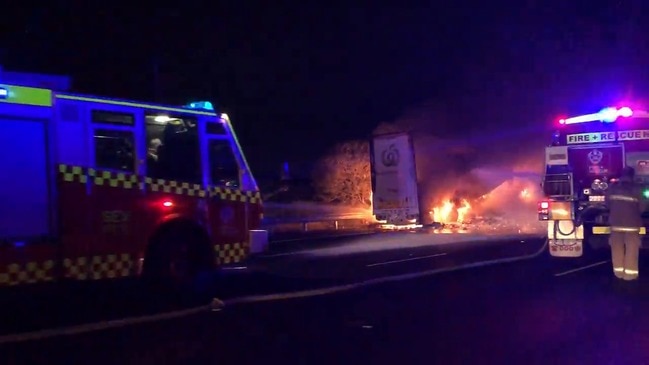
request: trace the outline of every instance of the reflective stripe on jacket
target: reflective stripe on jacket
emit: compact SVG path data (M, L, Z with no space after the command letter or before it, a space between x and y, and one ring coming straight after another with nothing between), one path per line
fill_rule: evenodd
M643 224L641 216L643 205L641 202L642 196L640 187L631 181L622 180L611 185L607 193L607 202L610 210L609 217L609 221L612 231L625 232L631 232L639 229Z

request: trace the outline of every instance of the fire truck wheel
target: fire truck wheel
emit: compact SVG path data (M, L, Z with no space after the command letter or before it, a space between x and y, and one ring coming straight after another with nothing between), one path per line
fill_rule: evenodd
M209 237L203 228L197 224L188 222L170 222L159 228L151 238L145 257L143 269L143 277L166 286L179 289L195 289L197 279L200 274L212 269L213 261L213 255L209 245Z

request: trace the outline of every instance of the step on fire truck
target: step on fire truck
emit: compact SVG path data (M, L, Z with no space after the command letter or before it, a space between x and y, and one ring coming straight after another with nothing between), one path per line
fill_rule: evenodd
M0 181L0 287L44 282L112 279L139 275L166 280L168 284L186 283L200 273L220 265L239 262L248 256L250 239L260 226L262 213L259 190L226 114L217 114L210 102L196 102L183 107L166 106L72 94L45 88L0 83L0 153L3 169Z
M640 110L633 110L628 107L615 108L611 107L596 113L559 120L559 128L554 134L551 146L546 147L545 156L546 169L542 183L545 199L538 203L539 219L548 222L549 249L552 256L561 257L582 257L584 249L608 248L608 238L610 231L605 193L610 184L619 177L623 168L629 166L635 168L637 182L649 187L649 112ZM647 217L643 216L645 227L641 227L641 234L646 235ZM645 199L649 197L649 190L644 190ZM647 239L643 237L643 247L647 246Z

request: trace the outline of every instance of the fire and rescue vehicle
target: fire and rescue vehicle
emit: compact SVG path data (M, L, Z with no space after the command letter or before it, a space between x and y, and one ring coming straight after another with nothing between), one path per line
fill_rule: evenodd
M610 229L608 222L608 211L605 195L607 189L620 175L623 168L629 166L635 168L637 183L646 185L649 181L649 112L642 110L635 110L628 107L609 107L597 113L573 117L559 120L559 127L553 136L552 144L545 149L545 164L546 168L542 183L545 199L538 203L539 219L548 222L549 249L552 256L561 257L582 257L584 249L607 248ZM645 235L647 227L642 227L640 233ZM645 198L649 196L649 190L645 190ZM646 226L649 222L643 217Z
M158 105L68 93L45 88L0 83L0 159L3 171L0 175L0 286L72 280L86 281L127 277L139 275L185 283L199 273L219 265L239 262L248 255L250 237L260 226L262 217L260 193L227 114L217 114L210 102L197 102L181 107Z

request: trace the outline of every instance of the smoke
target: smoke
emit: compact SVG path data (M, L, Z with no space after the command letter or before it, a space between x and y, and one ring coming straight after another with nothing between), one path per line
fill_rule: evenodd
M489 128L484 126L497 126L499 121L479 120L467 113L454 113L446 106L432 102L427 102L408 110L393 122L383 122L374 130L374 134L401 132L409 132L413 138L422 212L428 211L453 195L472 200L482 196L500 185L504 181L491 182L475 172L482 168L506 171L510 174L525 172L540 173L543 165L543 144L547 134L541 133L539 128L522 126L508 129Z

